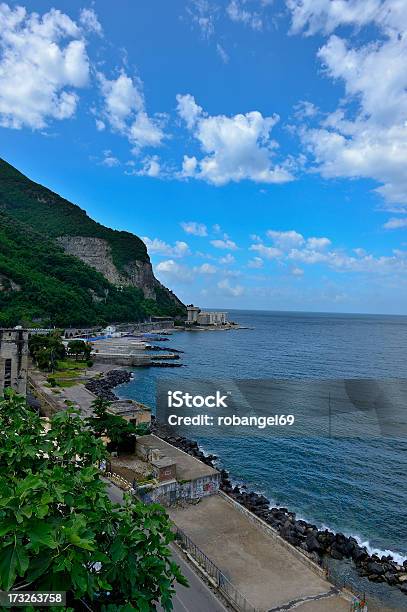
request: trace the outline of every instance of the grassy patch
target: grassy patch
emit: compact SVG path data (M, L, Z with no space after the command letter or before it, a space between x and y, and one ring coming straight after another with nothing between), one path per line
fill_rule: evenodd
M57 363L57 371L62 371L60 372L67 371L65 372L80 371L87 369L87 362L78 360L78 361L73 360L69 359L59 360Z

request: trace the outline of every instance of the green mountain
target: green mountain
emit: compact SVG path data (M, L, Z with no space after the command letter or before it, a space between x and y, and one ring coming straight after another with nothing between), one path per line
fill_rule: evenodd
M109 322L122 322L144 320L149 314L158 315L184 316L185 308L178 298L155 278L145 244L133 234L107 228L88 217L85 211L46 188L33 182L5 161L0 159L0 326L27 325L54 325L58 326L97 325Z

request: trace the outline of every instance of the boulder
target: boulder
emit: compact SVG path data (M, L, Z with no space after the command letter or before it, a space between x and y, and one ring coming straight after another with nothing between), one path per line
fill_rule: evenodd
M385 572L383 566L379 563L375 561L372 561L367 564L367 569L369 573L370 574L379 575L383 575ZM370 575L369 578L370 580Z

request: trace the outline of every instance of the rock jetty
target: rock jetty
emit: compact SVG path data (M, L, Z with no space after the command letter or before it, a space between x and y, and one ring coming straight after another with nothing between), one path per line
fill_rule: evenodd
M233 486L227 471L221 468L221 490L267 523L283 538L298 549L320 566L327 557L339 560L346 559L352 560L359 574L374 582L385 582L392 586L398 587L407 596L407 559L402 565L397 563L391 556L379 556L375 554L370 555L366 547L359 545L355 538L346 536L341 533L334 533L326 529L322 530L304 520L296 518L296 514L283 507L271 507L270 500L263 495L247 491L245 486ZM216 462L218 458L214 455L205 455L196 441L190 440L181 436L174 436L154 420L152 427L154 433L178 448L197 458L204 463L216 468Z
M129 371L116 369L108 372L101 378L90 380L85 386L88 390L98 397L102 398L108 401L115 401L119 398L113 393L112 389L121 384L129 382L131 379L131 374Z

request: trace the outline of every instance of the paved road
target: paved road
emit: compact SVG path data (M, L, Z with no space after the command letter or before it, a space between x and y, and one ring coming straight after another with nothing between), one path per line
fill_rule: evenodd
M180 567L183 574L187 579L189 583L189 589L180 585L176 585L176 593L173 599L174 612L227 612L227 610L206 584L201 579L179 553L175 545L171 545L172 555L173 559ZM123 495L122 490L107 480L109 496L111 500L117 503L121 503ZM157 610L163 610L159 605Z

